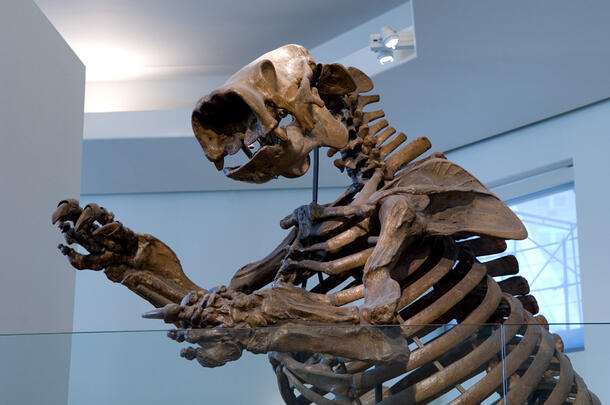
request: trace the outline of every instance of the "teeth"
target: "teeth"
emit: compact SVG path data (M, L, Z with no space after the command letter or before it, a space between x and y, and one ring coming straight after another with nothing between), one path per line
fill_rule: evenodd
M259 138L259 141L263 139L265 140L265 144L273 145L277 145L288 139L287 135L284 129L279 127L276 127L263 138Z
M288 137L284 129L283 129L278 126L279 127L275 127L272 132L274 134L282 140L285 141L289 140L288 139Z
M251 150L254 146L255 145L251 145L247 147L245 146L247 145L243 144L241 146L242 151L245 153L248 158L252 158L253 154Z
M260 137L260 133L252 131L249 127L244 136L244 143L247 145L251 145Z
M216 167L218 171L222 170L224 166L224 157L223 157L219 159L214 161L215 167Z
M257 141L261 147L268 145L273 144L272 140L271 139L271 135L267 134L269 135L259 137ZM255 143L254 145L256 145Z
M233 155L242 150L248 159L252 159L259 150L257 143L262 147L278 145L289 139L284 128L276 126L267 132L260 122L250 123L250 127L246 129L245 133L236 132L231 135L225 135L224 149L228 155ZM224 167L224 158L213 161L218 171L222 170L227 175L240 167Z

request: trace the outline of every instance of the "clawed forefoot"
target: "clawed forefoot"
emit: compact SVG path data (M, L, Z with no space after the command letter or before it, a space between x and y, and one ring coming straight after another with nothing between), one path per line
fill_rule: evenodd
M113 213L93 202L81 208L77 199L67 199L61 201L52 215L52 224L58 224L67 244L60 244L59 249L69 260L71 265L79 270L88 269L97 271L102 270L110 280L121 283L157 307L173 302L179 302L189 290L201 290L184 275L179 261L173 251L159 240L150 235L136 233L115 220ZM78 245L87 252L81 253L70 245Z

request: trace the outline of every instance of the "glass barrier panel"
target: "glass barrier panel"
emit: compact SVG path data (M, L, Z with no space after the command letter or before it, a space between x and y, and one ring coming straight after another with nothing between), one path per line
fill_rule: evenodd
M590 391L594 393L603 404L610 403L610 371L608 365L610 365L610 352L607 347L610 341L610 324L606 323L586 323L578 325L569 325L573 328L581 327L584 335L584 348L573 350L567 350L565 354L569 358L574 369L580 376ZM565 327L563 324L559 327Z
M0 335L0 347L3 354L0 378L0 399L7 404L53 403L64 404L127 404L208 403L231 404L281 404L291 400L301 403L332 401L336 403L373 404L391 400L443 403L449 403L463 393L476 391L483 403L494 403L502 398L505 388L502 383L501 325L410 325L406 326L320 326L214 330L101 332L60 334ZM304 352L304 347L316 347L316 354ZM481 382L491 381L481 390Z
M469 404L543 403L558 391L565 390L565 402L578 402L587 391L583 384L603 402L609 401L608 376L605 368L610 358L605 346L610 339L609 324L582 324L587 349L560 353L560 341L539 324L506 324L468 325L464 324L420 325L404 324L400 326L290 326L247 329L219 329L12 335L0 335L0 402L8 404L148 404L189 403L256 404L310 403L363 404L423 403L446 404L462 401ZM580 377L566 382L571 374L570 364ZM589 395L584 403L594 403L595 397Z

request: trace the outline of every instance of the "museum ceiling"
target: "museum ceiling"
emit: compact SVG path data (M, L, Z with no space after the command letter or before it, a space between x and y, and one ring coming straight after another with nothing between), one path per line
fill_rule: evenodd
M417 43L417 58L375 76L377 92L383 94L382 105L388 117L409 135L434 137L436 148L445 151L517 128L605 99L610 95L610 81L607 77L610 53L606 45L610 32L607 17L610 13L610 3L601 0L583 3L564 0L532 2L527 1L495 2L483 1L413 0L413 13ZM310 49L327 42L345 32L366 26L366 22L405 3L401 1L327 1L287 2L278 0L230 2L187 0L168 2L160 0L36 0L38 4L83 60L121 60L125 66L135 65L148 67L131 76L156 77L206 75L224 78L262 52L286 43L300 43ZM94 64L88 63L89 78L97 80L116 79L129 74L111 69L97 74ZM186 109L191 103L190 98L171 105L171 109ZM362 42L352 46L367 47L369 29L361 31Z
M274 0L240 1L192 0L167 1L163 0L36 0L36 2L83 61L87 64L98 64L103 57L128 59L123 61L149 69L140 72L139 76L196 74L219 75L230 74L262 53L287 43L296 43L312 48L406 1L392 0L374 3L364 0L344 0L334 1L312 0L305 2ZM97 73L88 79L101 80L112 79L113 74L119 79L130 72ZM364 37L363 47L368 43L368 37Z

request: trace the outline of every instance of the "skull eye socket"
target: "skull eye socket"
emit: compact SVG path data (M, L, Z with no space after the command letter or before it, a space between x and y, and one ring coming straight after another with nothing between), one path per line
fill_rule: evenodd
M198 118L199 122L203 128L213 130L216 134L231 135L239 132L244 133L249 128L256 117L249 105L238 95L234 93L227 93L215 95L207 102L202 106L198 113Z
M278 126L284 126L290 124L293 118L292 114L287 110L274 104L273 102L266 102L265 104L269 113L278 121Z

